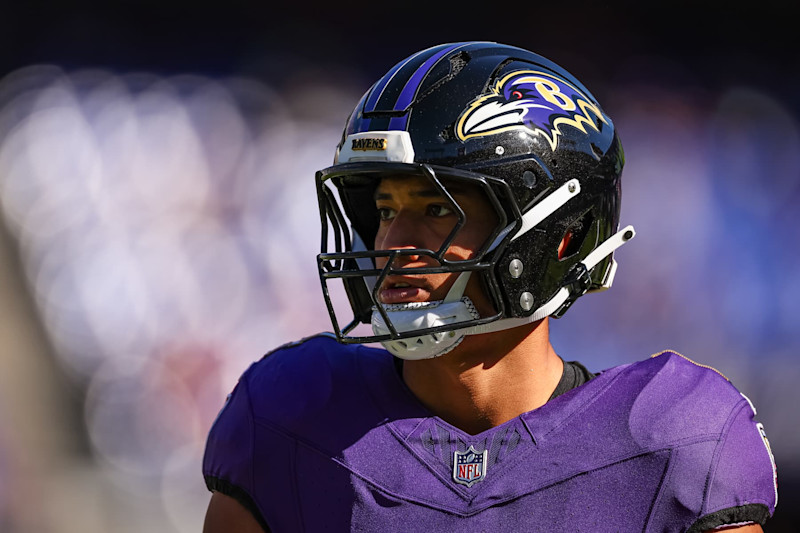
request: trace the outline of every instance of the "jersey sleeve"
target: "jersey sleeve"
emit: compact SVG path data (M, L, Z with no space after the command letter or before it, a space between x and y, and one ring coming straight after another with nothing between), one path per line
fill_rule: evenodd
M234 498L253 514L265 531L270 531L253 497L254 484L253 471L254 423L246 377L246 372L228 396L225 403L213 424L208 437L203 462L203 474L207 488L213 492L220 492Z
M703 531L727 525L754 523L763 524L774 512L777 501L777 473L774 460L763 426L755 420L755 410L749 400L737 404L725 428L716 449L709 474L702 515L689 531Z

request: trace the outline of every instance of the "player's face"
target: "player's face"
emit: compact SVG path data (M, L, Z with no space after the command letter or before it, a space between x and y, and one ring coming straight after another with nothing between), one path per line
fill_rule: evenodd
M375 193L375 203L380 219L380 223L375 242L375 250L391 250L421 248L437 251L458 222L458 215L453 205L422 175L383 178ZM497 214L485 196L477 187L459 184L448 186L448 190L466 215L465 223L444 255L447 260L463 260L471 258L485 243L498 223ZM393 275L387 276L379 292L381 302L386 304L443 300L459 273L439 273L441 274ZM493 307L481 288L477 277L473 275L465 291L483 317L493 311ZM403 255L396 259L393 268L413 268L439 266L435 259L425 255ZM376 259L377 267L384 268L388 259L384 257Z

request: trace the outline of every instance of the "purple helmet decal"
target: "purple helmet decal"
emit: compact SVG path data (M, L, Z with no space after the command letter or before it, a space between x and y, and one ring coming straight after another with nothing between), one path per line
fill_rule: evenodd
M609 120L598 107L582 91L559 77L541 71L523 70L510 73L495 83L488 93L474 100L459 118L456 129L457 137L463 141L471 138L492 135L512 130L526 130L547 140L552 150L556 149L563 126L570 126L586 133L586 126L598 131L595 119L609 125Z

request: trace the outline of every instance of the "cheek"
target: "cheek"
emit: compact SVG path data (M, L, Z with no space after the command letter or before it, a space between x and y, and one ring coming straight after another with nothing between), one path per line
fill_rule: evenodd
M471 247L467 247L457 244L453 244L447 251L444 255L445 259L453 261L461 261L469 259L475 254Z
M381 249L384 241L386 232L383 224L380 224L377 230L375 238L373 244L373 249Z
M386 233L385 229L381 226L376 234L374 242L373 250L381 250L385 249L384 243L385 241ZM377 268L384 268L388 262L388 258L384 256L379 256L374 258L374 262Z
M486 228L477 227L473 226L472 228L467 227L462 230L448 250L446 257L453 260L465 260L474 257L475 253L485 245L488 237L488 232Z

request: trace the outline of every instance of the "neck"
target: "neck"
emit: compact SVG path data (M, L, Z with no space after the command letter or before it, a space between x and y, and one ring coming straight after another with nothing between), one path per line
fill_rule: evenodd
M553 349L549 341L548 318L535 323L501 332L467 336L457 348L442 357L416 361L403 361L403 379L409 388L430 411L451 424L471 434L487 430L546 403L558 384L563 372L563 363Z

